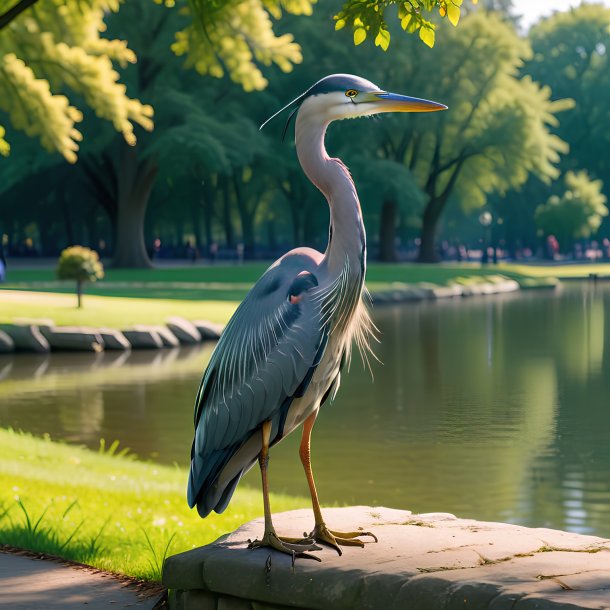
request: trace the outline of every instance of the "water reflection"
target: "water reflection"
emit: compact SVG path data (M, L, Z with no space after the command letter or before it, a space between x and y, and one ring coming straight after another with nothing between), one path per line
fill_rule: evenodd
M373 365L374 384L356 358L335 403L324 408L314 431L313 456L320 494L324 502L382 504L422 511L449 511L465 516L555 527L610 536L610 333L605 322L610 306L610 286L569 285L561 294L535 293L407 305L377 310L375 318L383 337L377 352L383 364ZM0 424L98 447L100 438L119 439L142 457L187 464L192 431L192 405L202 371L213 346L199 348L120 354L30 356L20 355L0 358ZM272 452L271 481L275 490L306 495L306 486L298 458L298 435L291 436ZM258 486L258 473L250 472L245 483Z

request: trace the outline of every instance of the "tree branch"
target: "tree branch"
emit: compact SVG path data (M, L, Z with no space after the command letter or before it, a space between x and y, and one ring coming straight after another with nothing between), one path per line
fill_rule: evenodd
M20 0L17 4L7 11L0 16L0 30L8 25L18 16L23 12L29 8L39 0Z

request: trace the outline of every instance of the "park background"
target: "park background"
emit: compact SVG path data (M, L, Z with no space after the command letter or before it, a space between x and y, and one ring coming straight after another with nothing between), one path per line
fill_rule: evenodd
M610 496L607 480L608 331L604 322L610 298L602 276L610 274L609 167L610 9L598 3L556 13L527 29L510 0L467 3L421 2L421 13L390 6L382 23L373 12L342 19L343 2L164 2L134 0L29 6L9 21L1 19L0 144L0 223L5 279L0 296L0 322L50 317L55 323L126 327L137 323L162 324L171 314L223 323L272 259L298 244L326 248L328 208L298 166L290 129L282 140L283 118L258 131L264 120L324 75L336 72L357 73L389 90L444 102L451 110L437 115L402 115L333 124L326 145L350 167L359 190L369 242L368 288L375 294L420 283L474 285L502 275L526 287L555 285L547 276L596 280L567 286L559 299L554 292L490 302L403 305L379 313L384 367L373 365L378 385L410 394L411 411L401 415L402 398L392 397L391 428L411 431L395 438L380 428L369 447L365 482L357 492L359 469L328 502L381 501L419 509L453 510L470 516L549 525L604 535ZM57 554L135 576L158 579L164 554L207 542L263 511L252 476L226 514L200 522L184 505L192 400L212 346L198 350L113 358L103 355L2 356L0 363L0 494L0 543ZM73 285L55 277L59 252L76 243L97 250L105 266L105 279L87 286L82 309L74 308ZM359 418L337 409L361 398L375 408L380 390L356 363L328 420L358 434ZM319 463L328 490L361 450L353 444L337 445L329 430ZM280 471L275 511L305 505L293 482L298 465ZM380 481L376 462L384 451L388 457L381 468L398 478L406 470L408 482ZM484 411L469 412L471 393ZM126 424L149 435L145 440L128 432ZM344 465L331 466L339 452ZM564 395L571 399L561 416Z

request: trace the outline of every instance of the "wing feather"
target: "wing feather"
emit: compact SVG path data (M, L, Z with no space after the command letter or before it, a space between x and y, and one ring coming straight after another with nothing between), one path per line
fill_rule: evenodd
M321 357L326 344L327 327L324 323L321 302L313 297L312 288L317 285L315 274L317 267L317 258L302 252L283 257L264 274L240 305L224 331L207 368L197 395L195 411L195 428L188 493L188 500L191 507L197 504L200 515L205 516L212 510L224 510L242 473L250 467L256 458L238 466L237 472L221 474L233 456L253 435L258 434L262 423L269 420L273 422L272 443L281 438L288 408L294 396L302 396ZM299 299L291 298L297 290Z

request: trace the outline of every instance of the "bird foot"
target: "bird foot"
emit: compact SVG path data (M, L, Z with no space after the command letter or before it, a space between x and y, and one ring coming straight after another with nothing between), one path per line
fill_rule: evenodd
M278 551L292 556L293 567L296 558L306 558L321 561L320 558L307 552L308 551L314 551L323 550L317 545L313 539L307 538L301 539L278 537L274 530L265 531L262 539L249 542L248 548L253 549L267 547L273 548Z
M345 532L341 532L328 529L325 523L316 523L313 531L309 535L308 539L312 539L316 542L329 545L335 549L339 555L343 555L340 546L355 546L364 547L366 543L358 538L362 536L370 536L375 542L379 542L377 538L373 533L363 531Z

